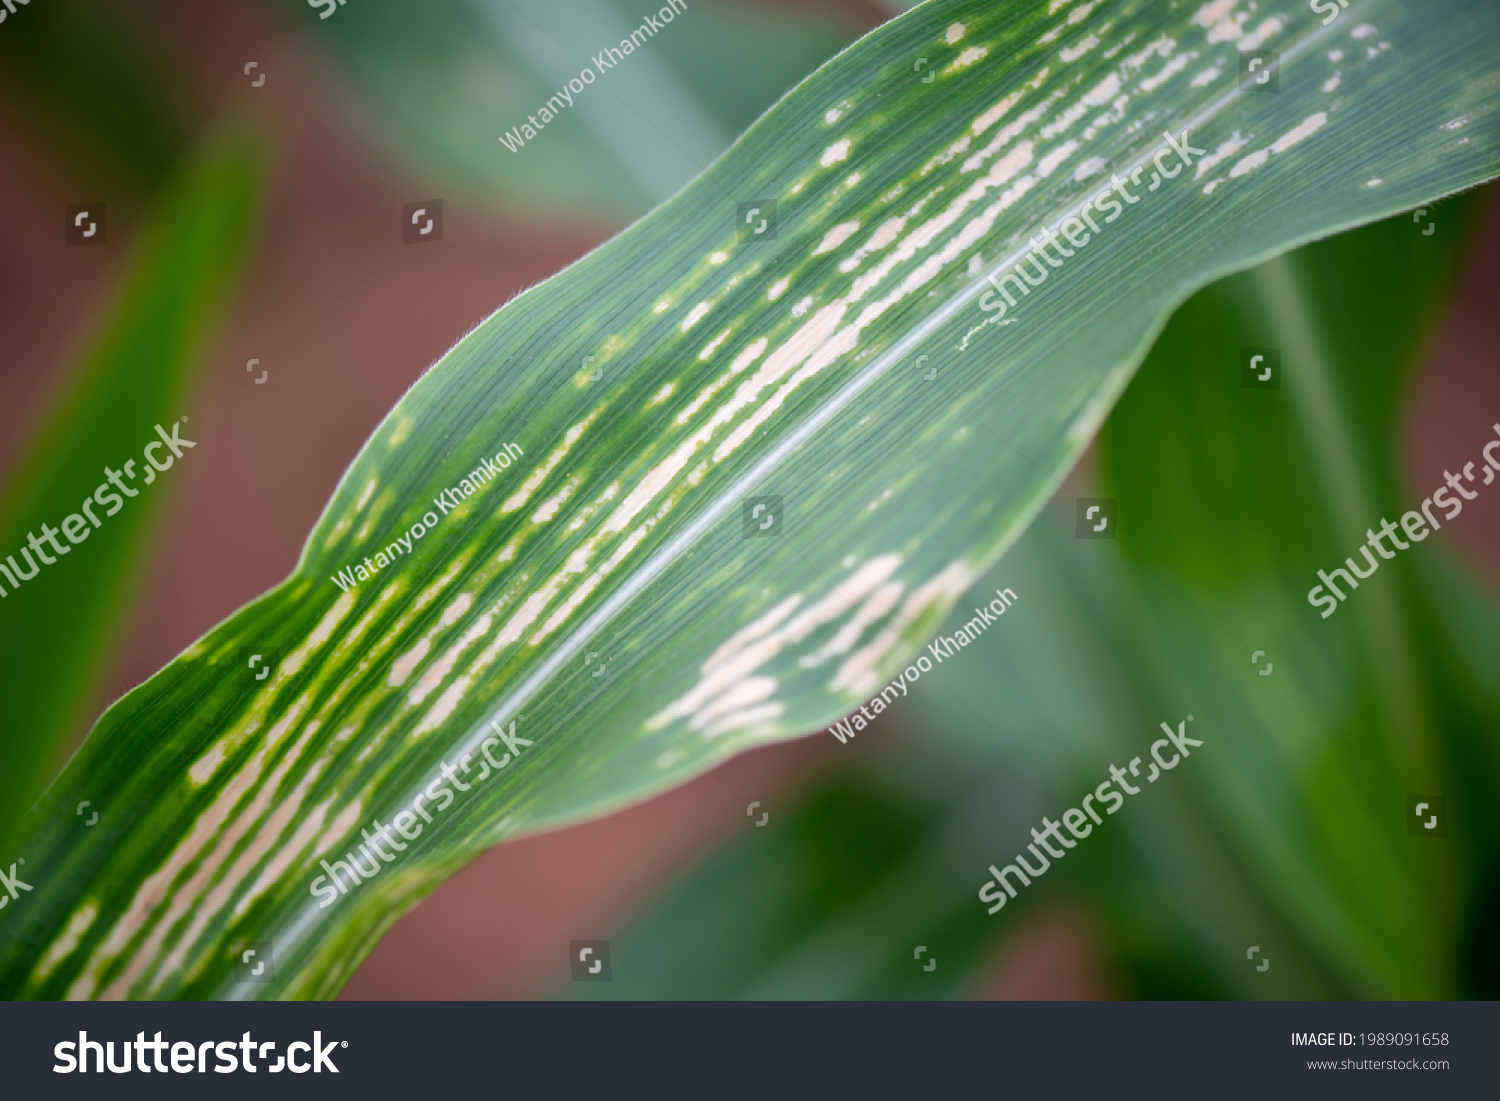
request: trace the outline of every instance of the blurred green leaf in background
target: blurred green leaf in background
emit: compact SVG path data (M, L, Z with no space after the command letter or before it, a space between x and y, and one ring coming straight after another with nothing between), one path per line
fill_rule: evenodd
M104 468L132 459L142 468L141 447L155 437L154 425L177 422L189 407L192 377L210 327L219 318L248 247L268 163L264 138L241 124L220 129L191 151L157 197L110 303L80 359L67 373L61 393L22 453L0 503L0 554L15 554L44 523L55 528L105 481ZM12 851L14 822L53 776L93 694L138 582L140 562L171 494L179 492L192 464L189 452L182 466L162 478L141 492L75 547L0 600L0 665L7 685L0 700L0 851Z
M188 132L180 95L155 38L161 26L125 5L77 0L47 0L11 14L0 37L0 80L7 102L27 124L32 136L60 153L73 169L110 191L149 192L163 185L179 158Z
M699 0L617 65L606 55L593 83L521 149L510 151L497 137L522 123L607 47L615 47L641 24L644 7L634 0L457 0L424 6L419 20L403 0L360 0L320 27L320 46L331 51L351 80L361 116L372 130L469 196L516 214L527 211L554 217L569 213L609 222L628 223L668 198L716 159L772 102L854 38L861 26L821 6L800 7ZM288 13L306 20L307 8L297 0L286 0Z

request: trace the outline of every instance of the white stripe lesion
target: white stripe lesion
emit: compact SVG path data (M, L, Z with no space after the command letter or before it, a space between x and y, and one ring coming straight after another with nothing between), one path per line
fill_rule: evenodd
M967 48L943 70L945 74L958 72L984 59L988 54L988 48L983 46Z
M92 925L99 912L97 901L91 899L79 906L60 935L49 947L33 970L32 981L39 982L44 980L59 964L76 950L83 936Z
M792 594L720 645L700 667L700 680L685 694L647 720L645 729L658 730L683 719L688 727L710 739L735 730L770 724L782 713L780 704L766 701L778 682L765 668L817 631L863 606L871 594L886 584L900 565L901 555L890 553L873 558L859 566L820 599L798 612L804 601L801 594Z
M933 609L946 609L969 589L975 578L967 563L961 559L951 563L936 575L913 589L890 624L879 632L869 644L854 652L843 662L828 686L829 692L840 693L849 698L862 698L874 690L883 680L881 663L902 640L908 630Z
M718 348L732 333L732 327L726 328L699 352L698 359L703 362L710 359ZM675 392L676 385L674 382L671 386Z
M815 256L830 252L839 247L861 227L858 220L840 224L829 230L811 255Z
M502 504L498 514L503 516L516 511L525 506L533 493L541 486L556 467L568 454L599 414L597 409L581 421L571 426L565 434L564 441L550 453L547 459L533 471L513 495Z
M70 989L69 996L92 997L102 976L143 931L146 939L132 952L123 970L102 994L107 998L125 998L157 957L178 921L203 903L201 896L236 846L268 806L279 783L299 757L312 728L282 759L264 784L261 779L269 756L306 708L310 699L305 694L296 701L238 772L223 783L210 806L198 814L188 835L177 845L156 872L146 878ZM182 884L176 881L190 867L197 865L192 875ZM261 792L236 814L237 809L259 787Z

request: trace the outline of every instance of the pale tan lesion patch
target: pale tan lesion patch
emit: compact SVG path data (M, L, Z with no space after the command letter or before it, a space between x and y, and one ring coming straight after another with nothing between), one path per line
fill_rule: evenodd
M583 420L570 427L565 435L563 443L553 450L548 457L522 484L515 493L502 504L499 515L503 516L522 508L533 494L565 457L598 415L597 409Z
M906 629L932 607L956 601L973 583L975 575L961 558L951 563L936 575L912 590L894 619L867 645L851 654L840 667L829 685L829 691L861 698L880 685L879 664L900 642Z
M978 62L988 55L988 48L983 46L967 48L952 62L944 69L945 74L957 72Z
M553 519L564 503L569 499L580 484L580 480L575 478L565 483L559 491L537 508L530 518L532 522L538 524L545 523Z
M288 841L280 847L275 856L265 867L250 890L236 903L235 916L240 917L254 900L277 883L305 848L312 843L318 833L322 829L326 814L333 803L329 800L312 809ZM297 795L298 806L309 782L305 780L299 787ZM321 765L309 773L315 776L321 769Z
M409 703L414 706L421 704L428 695L442 684L465 649L488 632L493 618L488 614L484 614L438 659L427 668L409 693Z
M164 903L167 907L166 915L157 917L143 943L133 951L124 970L102 995L110 999L124 998L156 958L178 920L201 902L199 895L213 879L236 844L254 824L282 778L298 758L306 743L306 734L280 761L258 795L241 813L234 813L241 801L260 784L267 757L276 741L270 736L235 775L224 784L211 804L197 816L188 835L176 846L158 870L143 881L123 914L115 921L107 938L97 947L76 987L92 991L100 975L130 944ZM310 698L303 695L277 727L283 732L291 727ZM197 861L197 869L185 883L175 884L178 876ZM218 842L206 853L215 838Z
M761 670L790 647L798 645L819 628L845 616L886 583L899 566L902 557L896 554L883 554L864 563L819 600L793 615L804 601L800 594L790 596L719 646L700 667L701 678L687 693L651 717L645 725L647 730L657 730L685 718L690 729L701 731L705 737L716 737L731 730L772 722L781 713L780 704L766 701L768 679L774 691L775 680Z
M288 678L298 672L311 654L328 640L338 624L354 606L354 593L345 591L337 599L304 642L283 660L277 671L278 679Z
M708 344L701 350L698 357L700 361L708 361L722 344L733 332L732 327L723 330ZM673 383L672 387L674 391L677 385Z
M800 658L798 664L804 668L816 668L833 657L844 655L853 647L870 625L884 619L896 605L904 591L904 587L899 581L891 581L876 589L832 638L817 650Z
M858 231L860 225L859 221L851 221L836 226L829 230L812 254L815 256L830 252L842 245L848 238Z
M820 166L828 167L847 159L851 144L850 140L845 138L829 146L820 157Z
M82 937L92 925L98 914L98 904L90 899L77 909L63 931L48 949L33 971L33 981L40 981L46 978L56 966L75 951Z

